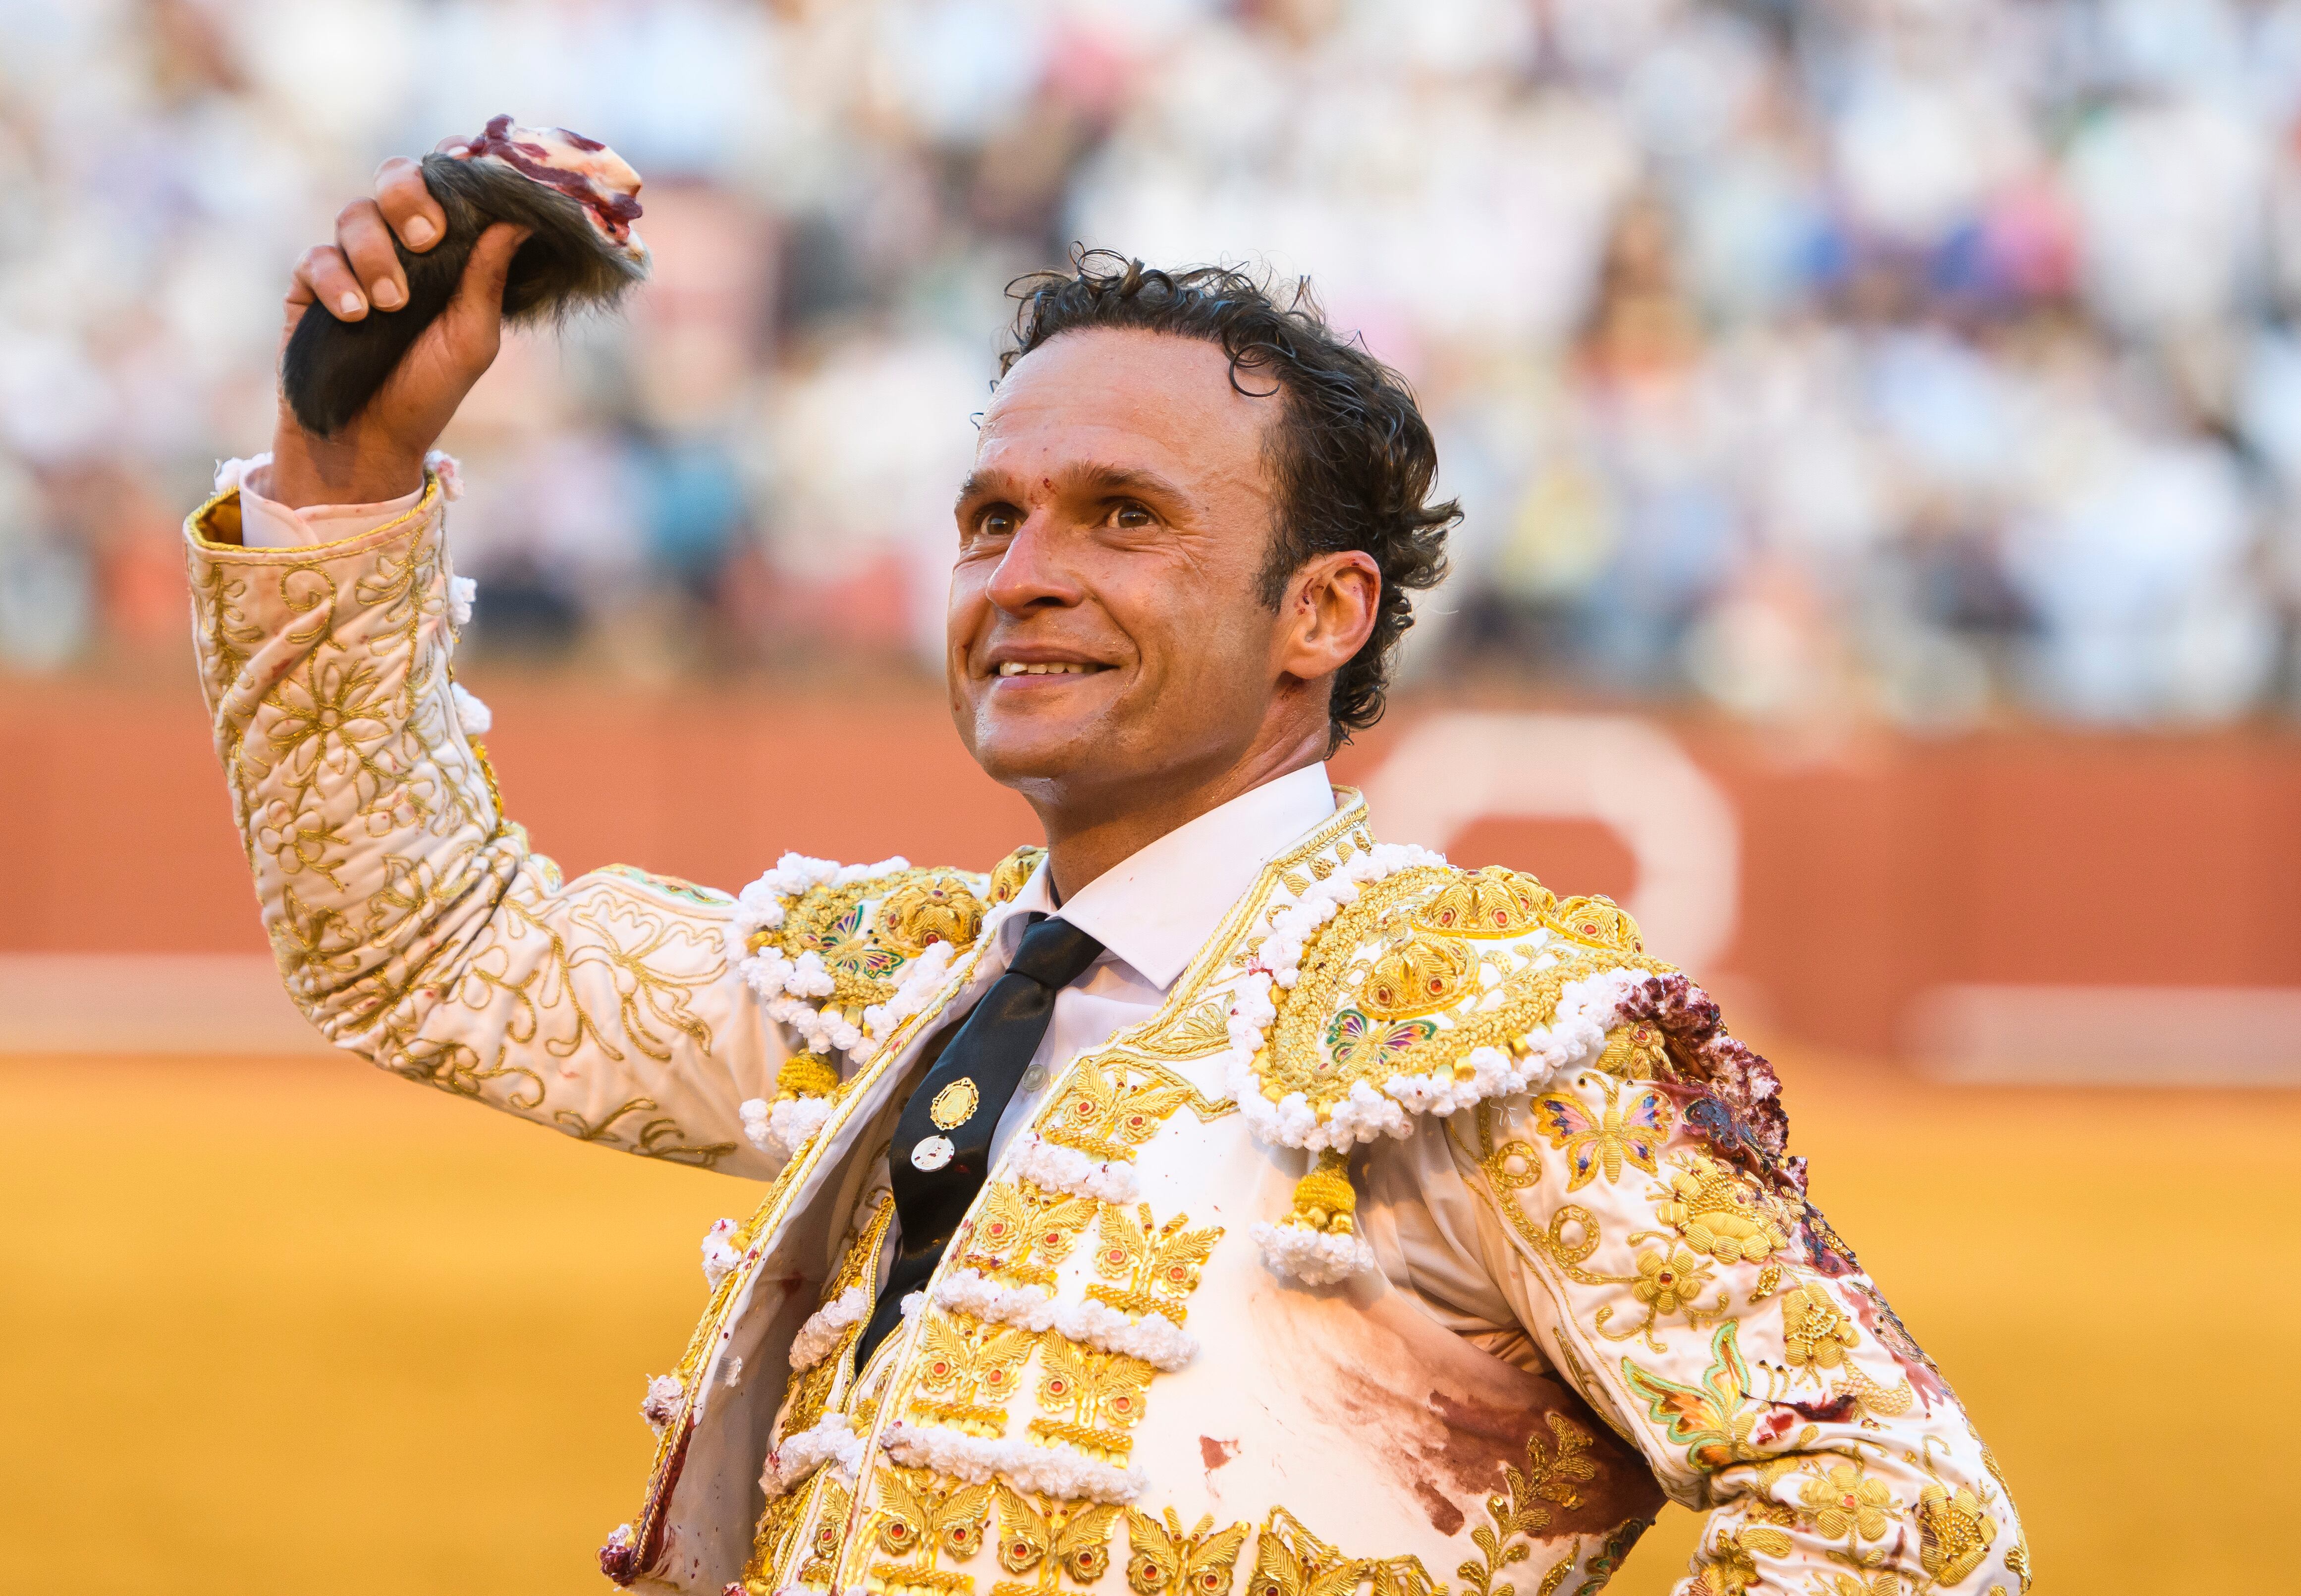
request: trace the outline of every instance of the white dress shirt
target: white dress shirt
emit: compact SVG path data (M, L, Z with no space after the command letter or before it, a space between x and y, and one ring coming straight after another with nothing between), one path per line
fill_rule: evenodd
M1335 803L1323 763L1301 768L1248 791L1151 842L1058 905L1044 860L1017 895L1018 912L1001 923L1000 963L1012 958L1032 911L1058 916L1101 942L1105 950L1076 981L1058 993L1048 1031L993 1133L993 1160L1031 1117L1054 1072L1083 1050L1100 1046L1122 1029L1150 1018L1236 900L1253 885L1265 863L1335 813Z

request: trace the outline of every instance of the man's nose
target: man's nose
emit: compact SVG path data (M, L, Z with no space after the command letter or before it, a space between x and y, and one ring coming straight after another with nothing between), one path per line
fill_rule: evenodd
M1011 614L1046 605L1065 606L1077 602L1081 593L1068 558L1070 542L1053 513L1042 510L1032 513L1015 534L993 571L987 595L996 607Z

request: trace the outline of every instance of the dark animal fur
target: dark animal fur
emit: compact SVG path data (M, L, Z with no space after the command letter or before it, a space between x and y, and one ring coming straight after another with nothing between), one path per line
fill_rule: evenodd
M408 288L408 301L395 311L372 305L361 322L341 322L316 304L306 311L288 342L281 365L282 389L297 422L309 432L328 437L344 427L369 403L423 331L451 302L478 237L495 221L511 221L534 230L513 257L503 297L504 315L515 323L555 318L578 308L610 308L647 273L645 260L614 246L598 232L581 203L501 163L431 155L421 163L427 187L446 213L446 235L431 250L418 255L394 241Z

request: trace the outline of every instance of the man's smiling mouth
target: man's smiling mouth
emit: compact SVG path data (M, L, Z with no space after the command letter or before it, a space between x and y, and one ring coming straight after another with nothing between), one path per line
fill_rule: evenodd
M1104 664L1068 662L1027 663L1008 661L1001 663L997 668L996 675L1002 678L1027 675L1084 674L1094 673L1111 668Z

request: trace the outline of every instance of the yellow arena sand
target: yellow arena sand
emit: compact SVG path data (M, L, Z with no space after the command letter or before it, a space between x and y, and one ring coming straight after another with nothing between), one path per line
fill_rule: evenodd
M20 1133L0 1167L0 1383L8 1394L0 1494L17 1549L0 1592L237 1596L602 1592L592 1549L637 1507L652 1443L637 1411L646 1376L671 1366L705 1295L696 1244L714 1218L747 1212L757 1187L581 1146L341 1060L247 1062L0 1061ZM1813 1159L1813 1192L1963 1397L2016 1489L2044 1591L2271 1590L2293 1577L2281 1537L2286 1420L2301 1398L2301 1281L2288 1224L2301 1200L2301 1094L1932 1088L1886 1070L1782 1058L1795 1146ZM1673 1507L1611 1590L1654 1596L1681 1575L1700 1520Z

